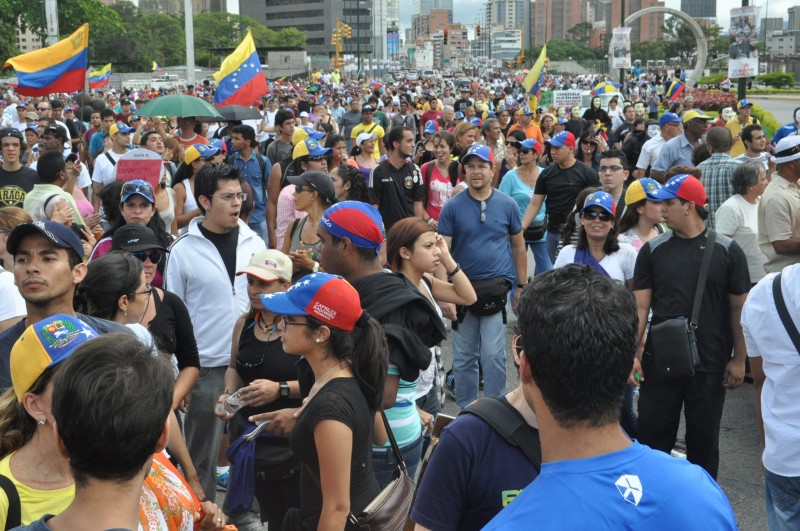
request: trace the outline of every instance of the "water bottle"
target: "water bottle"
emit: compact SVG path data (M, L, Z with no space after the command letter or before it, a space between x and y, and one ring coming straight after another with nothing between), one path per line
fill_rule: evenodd
M233 415L244 406L246 405L241 393L241 388L226 398L222 403L218 404L217 409L218 413L224 416L228 417Z

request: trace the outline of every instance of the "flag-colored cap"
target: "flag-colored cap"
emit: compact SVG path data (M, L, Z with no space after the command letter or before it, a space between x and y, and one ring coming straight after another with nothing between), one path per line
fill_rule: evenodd
M656 194L661 187L661 185L656 181L650 178L642 178L631 183L627 189L624 198L625 204L630 205L646 199L647 200L655 202L661 202L662 200Z
M707 198L705 189L702 183L696 177L686 174L681 174L673 177L664 184L656 193L656 197L662 200L674 199L678 198L695 203L696 206L704 207L707 202Z
M616 206L612 196L606 192L598 191L590 194L585 198L584 206L581 211L584 212L591 207L598 207L604 210L613 216L615 215Z

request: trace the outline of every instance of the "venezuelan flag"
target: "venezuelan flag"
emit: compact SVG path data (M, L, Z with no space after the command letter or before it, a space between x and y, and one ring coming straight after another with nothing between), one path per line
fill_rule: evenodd
M96 71L90 72L88 77L89 85L89 89L98 89L110 85L111 66L111 62L101 69Z
M225 58L218 72L213 74L217 84L214 103L218 106L237 104L248 106L262 97L268 90L267 82L262 70L251 32L249 30L244 39L231 55Z
M45 48L8 59L4 64L4 69L12 65L16 71L18 82L18 89L21 94L28 96L44 96L59 92L75 92L84 89L88 61L89 23L86 23L76 30L71 36Z
M159 72L163 71L163 68L160 66L154 61L152 63L152 71L157 72L155 71Z
M680 81L679 79L675 79L671 84L667 90L666 97L671 101L675 101L682 93L685 89L685 84Z
M541 48L542 49L538 58L523 81L523 86L528 93L532 95L530 99L530 107L536 107L536 100L540 93L545 80L545 73L544 66L547 55L546 44Z

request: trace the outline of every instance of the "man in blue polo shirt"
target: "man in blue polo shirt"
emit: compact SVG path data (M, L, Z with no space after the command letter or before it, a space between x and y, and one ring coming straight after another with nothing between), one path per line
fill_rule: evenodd
M540 432L543 462L539 476L486 526L485 530L545 529L640 530L734 530L738 528L731 506L720 488L701 467L649 448L629 439L619 424L619 412L633 363L637 337L637 305L632 293L623 285L601 275L585 266L572 264L536 276L524 291L518 306L518 326L521 337L520 376L526 400L536 413Z
M505 280L509 288L516 283L514 307L522 287L527 283L527 258L517 204L510 196L492 188L493 166L491 149L487 146L473 143L462 160L468 186L467 192L456 195L446 203L440 214L438 230L451 248L452 257L461 265L454 270L446 272L450 277L462 269L472 282L493 280L501 284ZM479 359L483 369L486 396L504 395L506 374L505 347L505 296L489 309L481 299L481 289L476 289L479 299L476 304L459 312L459 322L453 326L453 368L456 390L456 401L460 407L464 407L477 398L478 391Z
M651 176L660 182L666 182L666 172L673 166L680 165L694 167L692 160L692 153L702 142L707 131L710 117L697 110L688 110L683 113L682 118L684 126L683 134L673 138L664 144L658 157L652 165Z

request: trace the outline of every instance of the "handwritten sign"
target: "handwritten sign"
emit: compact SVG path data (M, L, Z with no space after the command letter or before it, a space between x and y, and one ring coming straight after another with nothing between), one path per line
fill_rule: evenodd
M164 169L163 160L159 154L147 149L134 149L125 154L117 161L116 168L116 180L129 181L138 179L147 181L154 188L159 185Z

